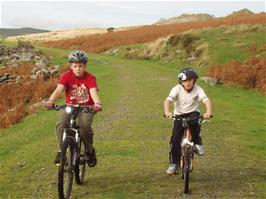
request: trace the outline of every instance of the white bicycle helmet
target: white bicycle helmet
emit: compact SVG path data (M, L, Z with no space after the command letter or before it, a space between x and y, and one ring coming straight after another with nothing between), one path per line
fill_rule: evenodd
M82 50L74 50L69 54L68 59L71 64L71 62L82 63L86 64L88 60L88 57L86 53Z

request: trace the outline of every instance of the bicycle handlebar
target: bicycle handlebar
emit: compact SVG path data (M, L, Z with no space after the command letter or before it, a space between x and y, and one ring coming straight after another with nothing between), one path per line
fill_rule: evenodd
M172 118L172 119L176 119L180 118L181 119L186 118L187 120L191 120L204 119L202 120L206 119L206 117L205 119L203 115L200 115L196 117L190 118L192 117L182 117L177 115L173 115ZM213 118L213 115L211 115L210 118Z
M58 105L54 104L52 108L48 109L49 110L57 110L57 111L65 109L68 107L72 108L77 111L86 112L84 113L94 112L93 108L90 106L82 107L84 106L76 105L69 105L71 104L65 105Z
M200 115L196 117L191 118L189 117L182 117L177 115L173 115L170 119L176 120L177 119L184 119L184 118L189 121L192 120L202 119L202 121L207 121L207 119L205 119L203 115ZM211 115L210 118L213 118L213 115ZM165 118L165 115L164 116Z

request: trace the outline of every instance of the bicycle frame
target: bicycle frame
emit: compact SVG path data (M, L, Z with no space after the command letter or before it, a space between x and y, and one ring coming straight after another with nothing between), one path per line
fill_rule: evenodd
M78 129L79 128L76 122L76 119L78 115L78 109L76 109L76 111L74 106L74 110L69 109L69 111L67 108L69 107L66 107L66 111L67 113L71 114L70 123L69 127L65 128L64 130L62 142L64 142L65 139L68 138L72 139L75 144L74 151L73 166L75 166L78 154L77 154L79 150L80 140L80 133ZM72 132L76 133L74 134L70 133Z
M184 135L181 142L181 161L187 161L187 164L183 164L186 162L181 162L181 170L187 172L187 170L192 171L192 161L194 157L194 144L191 140L192 138L190 129L188 123L189 119L187 118L182 118L182 124L184 128L185 126Z
M175 120L177 119L182 121L182 126L184 129L184 134L180 144L181 144L181 157L180 164L182 175L183 180L184 178L184 193L188 193L189 191L189 174L192 170L192 161L194 157L194 153L195 149L194 144L191 140L192 138L191 131L188 122L192 119L188 117L182 118L184 117L174 116L173 119ZM194 120L199 119L200 117L196 118L193 119Z
M199 124L201 124L207 120L204 120L203 116L199 116L195 118L185 117L185 118L178 116L173 116L173 118L174 120L179 119L177 120L182 120L182 126L184 129L184 134L181 143L181 158L180 165L182 173L182 177L184 180L184 193L186 193L186 195L189 191L189 173L192 172L193 168L192 163L194 157L195 147L194 143L191 141L192 139L191 131L188 123L192 120L198 120Z
M82 184L84 179L85 169L85 163L83 159L82 164L82 169L81 173L79 172L81 163L80 160L81 156L82 140L80 136L79 126L77 125L76 120L79 112L93 112L92 107L82 107L79 105L65 105L61 106L56 104L53 108L55 110L61 110L65 109L66 113L71 114L70 117L69 127L67 127L64 129L62 141L60 161L60 164L58 172L58 190L60 198L66 198L66 199L70 198L72 187L73 179L73 175L75 172L75 177L77 184ZM68 150L69 152L70 156L70 160L67 164L66 155ZM64 173L68 173L65 180ZM64 187L64 182L66 182L66 190ZM67 167L67 169L64 168Z
M77 117L79 112L84 112L89 113L87 112L92 112L92 108L90 107L82 107L79 105L65 105L61 106L59 105L55 105L54 108L56 110L61 110L65 109L66 113L71 114L69 125L69 127L65 128L63 133L62 144L67 137L73 139L73 140L76 146L77 144L77 150L80 146L80 136L79 127L76 122ZM71 132L75 132L75 135L71 134Z

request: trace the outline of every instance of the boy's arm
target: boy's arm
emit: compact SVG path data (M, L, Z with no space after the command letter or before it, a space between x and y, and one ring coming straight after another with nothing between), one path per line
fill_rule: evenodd
M165 99L164 104L164 114L166 118L172 118L173 115L171 111L170 110L170 106L172 102L170 100L166 99Z
M101 105L100 100L98 93L97 88L92 88L88 91L90 91L90 94L95 104L100 105Z
M94 102L94 107L93 105L94 111L95 113L102 110L102 109L99 96L98 93L97 88L92 88L88 91L90 91L90 94Z
M210 99L208 99L202 102L205 104L206 110L206 111L203 116L205 119L210 119L212 114L212 105Z
M58 84L56 88L53 92L49 98L49 99L47 102L46 101L44 106L47 108L52 108L55 100L59 98L64 90L65 90L65 88L62 84Z
M65 88L62 84L58 84L56 88L52 94L49 99L49 101L54 101L58 99L61 95L62 93L65 89Z

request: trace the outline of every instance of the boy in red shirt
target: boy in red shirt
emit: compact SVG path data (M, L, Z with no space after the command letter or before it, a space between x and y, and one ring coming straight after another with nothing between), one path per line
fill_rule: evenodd
M93 146L93 131L91 126L93 120L94 114L101 110L101 105L97 87L96 78L92 74L85 71L85 67L88 60L86 53L82 50L74 50L69 54L68 59L70 63L70 70L63 74L60 78L59 83L47 102L45 104L45 108L52 108L55 100L59 98L63 92L65 92L66 104L78 104L84 106L92 106L94 110L94 113L88 113L80 112L78 116L78 121L80 128L81 135L84 143L87 156L88 162L87 162L90 167L94 167L97 162L95 150ZM59 148L61 148L63 132L65 127L69 124L70 116L64 111L60 114L60 118L56 125L56 133L59 145ZM54 162L58 165L60 156L60 151L59 151Z

